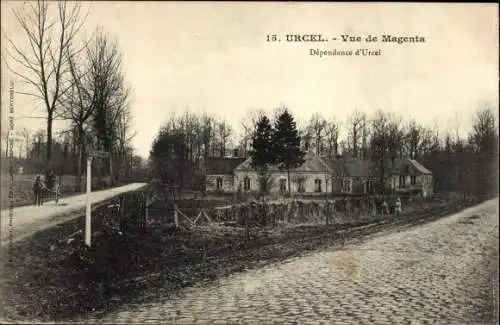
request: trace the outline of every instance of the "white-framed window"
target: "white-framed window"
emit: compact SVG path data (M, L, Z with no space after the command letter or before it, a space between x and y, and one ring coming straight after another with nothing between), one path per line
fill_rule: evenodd
M403 188L405 187L405 183L406 179L405 175L400 175L399 178L399 188Z
M245 176L244 179L244 191L249 191L251 187L251 182L249 177L247 176Z
M366 192L368 193L372 193L373 191L373 180L369 179L367 180L366 181Z
M298 188L297 191L302 193L305 192L305 179L301 178L300 177L297 181Z
M216 182L217 190L218 190L222 189L223 185L223 177L219 176L216 178Z
M348 177L344 177L346 178L343 178L342 186L343 192L347 193L351 193L352 191L352 179Z
M315 192L322 192L322 184L321 179L315 179Z

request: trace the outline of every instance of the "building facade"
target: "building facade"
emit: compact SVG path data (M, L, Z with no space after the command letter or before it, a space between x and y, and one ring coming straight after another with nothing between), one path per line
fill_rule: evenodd
M260 173L251 166L251 158L238 158L234 157L214 158L207 159L206 178L206 192L233 193L259 193L266 187L269 193L284 194L289 192L288 186L290 186L291 192L297 194L319 195L329 193L335 196L346 195L366 195L374 194L381 175L375 164L371 162L352 158L342 157L331 158L318 156L310 150L304 157L304 163L299 167L288 171L280 169L276 166L270 166L265 173ZM424 198L433 195L432 178L432 173L415 160L405 159L396 162L387 167L386 188L392 192L400 193L419 192ZM290 182L287 181L290 175Z

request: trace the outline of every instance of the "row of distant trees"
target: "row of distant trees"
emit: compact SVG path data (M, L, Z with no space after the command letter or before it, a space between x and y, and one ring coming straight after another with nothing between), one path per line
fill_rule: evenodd
M174 196L186 187L193 187L198 188L202 185L203 177L201 168L203 161L210 157L224 157L227 151L233 131L230 123L219 117L208 114L196 114L187 110L180 114L173 114L161 127L153 143L150 155L150 168L156 172L156 176L161 180L168 191L167 195Z
M495 112L490 106L482 105L475 113L472 130L466 137L462 137L457 126L454 133L448 132L440 134L438 130L427 127L414 120L406 121L394 114L379 111L370 117L363 113L355 111L349 118L345 125L347 137L341 140L338 136L342 125L334 120L327 121L319 114L314 114L306 125L296 131L294 118L286 111L288 131L281 130L283 114L276 114L274 127L265 112L261 111L253 115L254 131L242 141L250 141L252 148L248 154L252 157L253 165L261 174L261 187L265 188L269 177L267 171L269 166L275 164L286 170L301 165L304 150L314 150L319 156L334 157L340 154L356 159L373 161L379 173L379 191L383 190L389 167L400 159L416 159L433 172L435 191L459 192L463 194L487 194L497 190L498 164L498 130Z
M467 136L462 136L458 129L440 134L438 129L422 125L415 120L406 121L394 114L380 111L369 117L365 113L355 112L344 125L333 120L328 121L318 114L314 114L303 127L298 126L290 110L282 107L269 114L262 111L250 111L242 122L244 132L238 151L246 156L251 156L255 168L261 172L264 188L269 166L274 164L283 169L288 171L302 163L305 150L313 150L321 156L333 157L340 154L357 159L370 160L374 162L381 174L380 180L382 185L390 165L398 159L416 159L433 172L435 191L459 192L465 194L485 194L497 191L498 163L498 129L495 111L490 106L482 105L475 113L472 129ZM162 182L178 189L191 186L203 182L202 159L211 156L224 156L226 142L232 134L228 122L205 115L200 116L188 111L181 115L173 116L164 124L153 144L150 159L151 167ZM340 131L345 131L346 137L340 138Z
M9 138L3 137L2 141L4 142L2 156L3 157L11 156L9 164L2 164L2 172L7 173L12 164L15 169L22 167L25 174L34 174L42 172L45 168L47 143L46 142L46 132L43 128L34 132L28 128L22 128L18 130L17 135L13 140L13 152L10 156L8 144ZM79 144L75 141L76 137L68 131L64 131L55 134L53 138L52 147L52 155L53 159L52 166L53 170L56 175L77 175L79 171L78 160L79 162ZM119 179L128 180L140 170L144 171L147 167L142 157L134 153L133 148L129 147L126 150L127 156L122 158L122 164L118 165L114 171ZM99 166L93 166L93 171L94 175L100 172Z
M131 130L132 119L129 102L131 89L126 83L122 65L122 55L116 42L98 26L89 38L84 38L80 33L86 17L82 12L80 3L62 1L58 2L38 1L27 2L13 11L19 27L23 34L25 42L13 41L6 35L7 43L8 67L16 82L16 94L33 98L43 107L47 124L43 131L34 135L35 143L23 129L20 136L26 138L25 145L33 147L27 148L28 156L40 158L41 146L44 150L43 165L46 170L53 170L60 161L56 156L58 146L64 147L63 152L71 152L71 158L76 168L77 188L81 188L84 163L90 151L97 150L110 152L113 157L114 174L112 178L116 179L132 153L131 141L134 135ZM53 122L57 119L66 121L70 124L60 142L54 142ZM103 173L109 168L109 161L96 161L96 164ZM12 138L11 134L5 134L6 139ZM40 137L43 133L43 146Z

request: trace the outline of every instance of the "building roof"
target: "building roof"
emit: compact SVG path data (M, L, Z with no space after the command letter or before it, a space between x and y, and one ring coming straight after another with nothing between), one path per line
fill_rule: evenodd
M430 175L433 173L430 171L421 164L415 160L411 159L400 159L395 161L394 165L390 168L391 174L396 175L416 175L423 174Z
M304 164L292 170L294 172L330 172L339 177L345 176L365 178L376 177L380 176L380 170L374 162L351 157L320 157L312 151L308 151L304 157ZM251 158L231 157L208 157L205 163L206 175L231 175L235 171L250 171L254 170L251 165ZM412 175L425 174L430 175L433 173L415 160L409 159L398 159L393 163L389 163L386 170L393 175ZM277 166L270 166L268 171L279 171Z
M328 163L336 176L342 176L361 177L365 178L370 177L378 177L380 174L380 167L374 162L367 160L362 160L350 157L324 157L323 159ZM406 175L431 174L433 173L415 160L405 159L396 159L393 164L390 161L386 167L387 172L393 175Z
M304 157L304 163L300 166L296 168L291 170L295 172L331 172L330 166L320 157L312 151L307 151ZM251 165L251 157L249 157L240 165L236 169L236 171L251 171L255 169ZM268 171L277 171L279 170L277 166L273 165L274 166L269 166Z
M409 161L420 173L425 174L432 174L432 172L426 168L421 164L415 160L409 159Z
M370 177L374 176L374 165L372 162L365 160L361 160L356 158L346 157L324 157L323 159L328 163L336 177L337 176L366 177Z
M206 175L231 175L234 171L236 167L244 162L247 158L235 157L207 157L205 164Z

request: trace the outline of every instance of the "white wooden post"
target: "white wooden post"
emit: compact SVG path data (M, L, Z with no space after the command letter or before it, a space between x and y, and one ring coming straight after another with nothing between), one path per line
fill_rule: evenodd
M174 203L174 223L176 228L179 228L178 211L178 208L176 203Z
M87 186L86 205L86 216L85 237L85 242L88 247L92 246L91 245L91 197L90 199L91 191L91 167L92 157L90 156L87 160Z
M109 185L112 186L113 184L114 179L113 178L113 174L112 155L110 151L109 156L109 165L110 169L109 167L110 178Z

